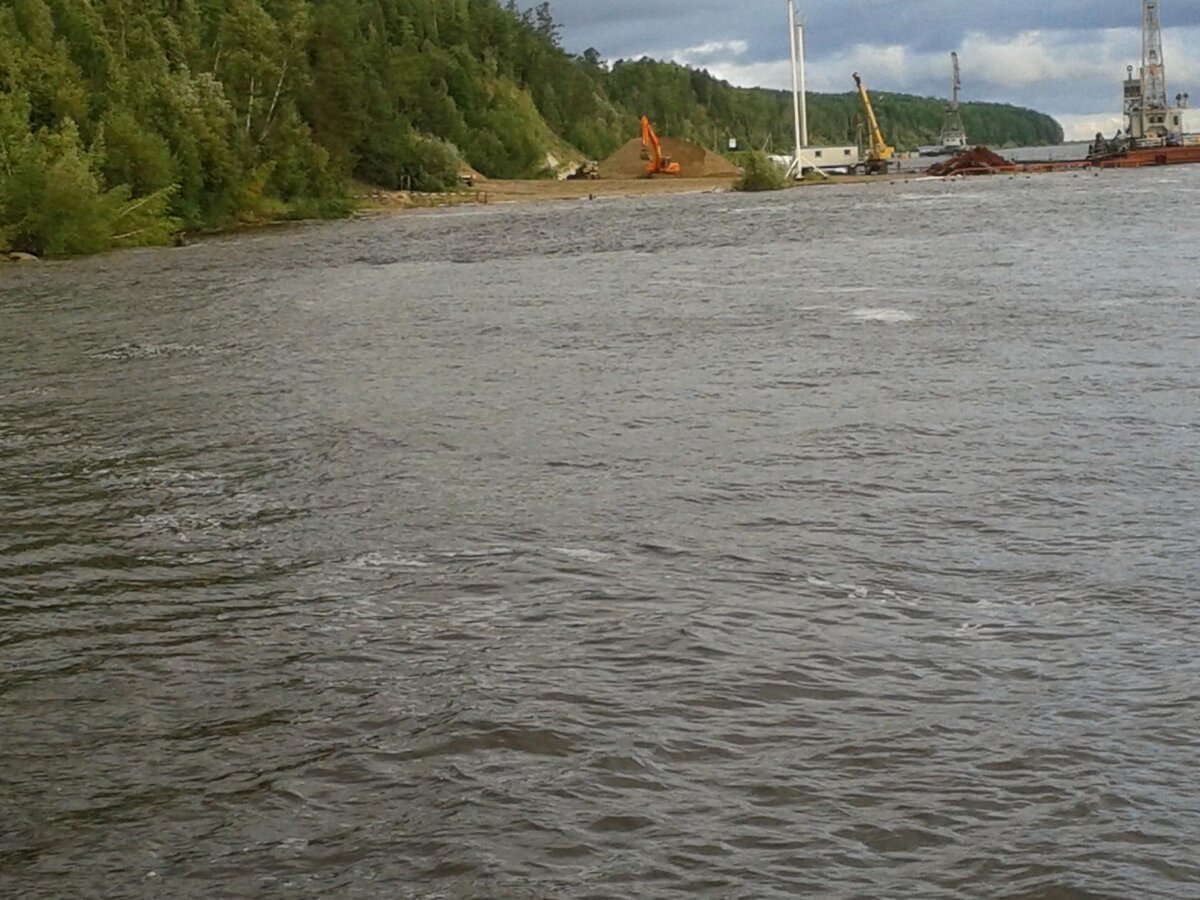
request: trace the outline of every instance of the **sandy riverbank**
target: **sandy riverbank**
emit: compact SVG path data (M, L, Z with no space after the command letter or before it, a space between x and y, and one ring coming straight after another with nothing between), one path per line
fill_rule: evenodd
M732 191L736 178L727 176L691 178L608 178L592 180L511 180L489 179L458 191L446 193L428 193L382 190L360 185L354 199L358 205L357 215L364 216L466 205L530 203L572 200L677 195L697 193L718 193ZM827 180L808 180L796 183L791 187L810 187L833 184L882 183L901 181L923 176L924 172L905 172L882 176L833 176ZM297 225L295 220L248 222L219 231L188 234L187 242L225 237L241 232ZM37 259L31 255L0 252L0 262Z
M528 203L548 201L653 196L694 193L718 193L732 190L736 178L727 176L694 178L640 178L555 181L551 180L486 180L457 192L440 194L427 194L403 192L372 191L360 197L360 211L367 214L402 210L476 204ZM797 183L795 187L809 187L828 184L871 183L901 181L922 176L921 172L907 172L881 176L833 176L828 181L812 180Z
M512 180L490 179L456 192L435 194L408 192L371 191L360 197L360 210L366 213L472 204L524 203L545 201L647 196L703 192L719 192L731 190L735 180L732 176L703 178L649 178L574 180Z

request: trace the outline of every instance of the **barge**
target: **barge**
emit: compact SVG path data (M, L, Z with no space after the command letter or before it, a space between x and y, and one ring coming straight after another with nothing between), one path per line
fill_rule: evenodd
M1087 168L1118 169L1200 163L1200 109L1192 110L1188 93L1178 93L1172 102L1168 101L1158 0L1143 0L1142 66L1135 76L1134 66L1128 66L1123 86L1124 128L1109 139L1098 132L1085 159L1018 163L998 156L985 147L975 147L929 169L927 173L936 176L1048 172Z
M1171 104L1168 98L1158 0L1143 0L1142 42L1143 46L1142 65L1135 76L1134 66L1128 66L1123 84L1123 101L1124 129L1109 140L1099 133L1089 149L1088 160L1104 168L1131 168L1200 162L1200 119L1196 115L1200 110L1192 110L1188 93L1178 93Z
M1111 142L1102 140L1093 144L1087 160L1091 165L1101 168L1131 168L1200 163L1200 142L1173 144L1154 144L1149 146L1125 145L1112 146Z

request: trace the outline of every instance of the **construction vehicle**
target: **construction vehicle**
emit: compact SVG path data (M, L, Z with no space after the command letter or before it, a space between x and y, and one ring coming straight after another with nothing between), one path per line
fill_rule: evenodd
M565 180L595 180L599 178L599 165L597 161L589 160L578 164L574 170L565 176Z
M659 139L646 116L641 116L641 123L642 134L641 139L642 145L641 158L647 161L647 178L657 174L666 174L670 175L679 174L681 170L679 163L674 162L668 157L663 156Z
M886 143L880 129L866 88L859 74L855 72L853 76L863 108L869 137L869 144L865 161L859 165L866 174L885 174L889 171L892 160L895 154L895 149Z

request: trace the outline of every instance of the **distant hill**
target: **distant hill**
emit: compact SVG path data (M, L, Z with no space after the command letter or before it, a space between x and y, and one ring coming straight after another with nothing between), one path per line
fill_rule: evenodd
M789 151L793 145L792 97L790 92L733 87L703 71L646 59L615 63L605 83L608 98L622 107L645 110L661 133L709 144L721 137L735 137L743 147ZM1036 146L1062 143L1062 126L1048 115L1009 105L989 103L964 103L960 109L970 141L997 146ZM887 140L901 150L936 142L943 124L947 101L895 93L871 92L872 105ZM807 105L810 140L813 144L854 144L857 140L862 107L855 91L835 95L809 94Z
M563 52L548 3L526 11L488 0L6 0L0 9L0 246L55 255L94 251L111 246L163 242L174 230L219 228L241 221L288 216L336 215L348 210L347 185L352 178L389 188L443 189L455 185L463 162L492 177L537 177L573 159L602 159L636 134L638 115L649 114L662 134L721 148L733 136L744 146L788 147L791 127L788 94L735 88L703 72L647 59L605 65L595 49L576 56ZM1062 132L1049 117L1012 107L968 104L963 114L972 139L998 145L1058 142ZM880 93L875 102L888 139L902 148L933 140L941 124L941 101ZM853 95L814 97L810 105L813 140L846 143L855 137L858 110Z

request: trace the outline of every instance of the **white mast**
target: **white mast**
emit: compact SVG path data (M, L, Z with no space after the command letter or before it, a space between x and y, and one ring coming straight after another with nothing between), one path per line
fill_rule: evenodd
M806 78L804 32L804 23L801 19L795 26L796 44L798 53L799 91L800 109L799 113L802 147L808 148L809 140L807 114Z
M795 149L793 161L787 174L799 178L803 173L804 151L808 145L807 109L804 66L803 23L796 20L795 0L787 0L788 12L789 39L791 52L794 134ZM827 179L828 175L819 168L813 166L814 170Z
M804 143L801 127L800 77L799 70L795 10L793 0L787 0L788 14L788 26L790 46L793 104L794 146L793 162L787 174L799 177L801 173L801 154Z

